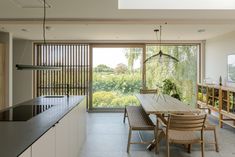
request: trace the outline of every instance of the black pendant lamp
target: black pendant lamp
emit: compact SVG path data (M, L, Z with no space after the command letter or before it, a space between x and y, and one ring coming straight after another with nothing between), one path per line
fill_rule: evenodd
M43 65L37 66L39 65L28 65L20 64L16 64L17 71L18 70L61 70L61 67L53 66ZM43 31L43 44L46 45L46 0L43 0L43 23L42 27Z
M164 53L163 52L161 49L161 39L162 27L161 25L159 29L155 29L154 31L156 34L156 38L157 36L158 31L160 35L159 42L159 49L160 49L158 53L151 56L144 61L144 63L145 63L155 58L159 57L159 61L160 60L163 58L171 59L172 60L176 62L178 62L180 61L176 58L168 54Z

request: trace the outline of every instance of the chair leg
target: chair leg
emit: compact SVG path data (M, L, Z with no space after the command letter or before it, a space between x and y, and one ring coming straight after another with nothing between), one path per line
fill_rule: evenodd
M217 138L216 129L214 129L214 136L215 144L216 152L219 152L218 142Z
M169 142L167 138L166 143L166 151L167 157L170 157L170 153Z
M154 128L154 137L155 149L154 148L156 155L158 151L158 144L157 135L158 133L156 128Z
M132 128L130 126L129 131L128 139L127 148L127 153L129 153L130 145L132 133Z
M125 123L126 115L127 114L126 111L127 113L126 108L125 106L124 113L123 123Z
M208 113L211 114L211 109L208 109Z
M191 144L188 144L188 153L191 153Z
M202 157L204 157L204 142L201 142L201 153Z
M158 118L156 118L157 122L156 121L156 125L154 129L155 139L155 154L157 154L159 149L159 145L158 145L160 141L159 142L158 136L159 126L159 122Z

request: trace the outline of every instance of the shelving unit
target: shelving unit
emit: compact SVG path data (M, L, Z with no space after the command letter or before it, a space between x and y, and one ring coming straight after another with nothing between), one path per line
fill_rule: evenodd
M223 123L229 125L233 127L235 127L235 90L234 88L224 87L222 85L221 90L222 91L221 98L222 96L221 101L220 120L220 125L222 128L223 124Z
M204 109L208 109L207 105L206 107L208 98L208 93L207 89L208 90L207 86L201 85L203 84L198 84L197 88L198 94L197 92L198 107L199 108Z
M197 103L199 108L204 109L208 109L210 114L212 109L216 114L211 114L214 116L219 119L219 124L222 129L224 123L235 128L235 88L228 87L215 85L206 85L198 84L197 87Z

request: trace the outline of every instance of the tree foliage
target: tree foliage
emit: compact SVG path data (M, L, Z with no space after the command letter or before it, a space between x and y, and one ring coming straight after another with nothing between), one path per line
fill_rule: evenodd
M128 67L130 72L133 73L134 73L134 62L140 57L142 50L141 48L127 48L125 49L124 50L126 59L127 57L128 63Z
M124 94L130 94L139 92L139 90L141 87L141 80L140 73L135 73L134 75L122 74L117 75L113 74L105 75L98 73L94 73L93 78L93 91L113 91L120 92Z
M96 107L115 107L119 108L120 107L124 107L130 105L139 105L139 103L135 96L131 95L121 95L118 93L114 92L98 91L93 94L93 106Z
M163 85L163 82L166 78L172 80L176 85L177 86L183 101L187 103L194 104L196 100L195 94L196 90L197 68L197 58L198 46L194 46L190 45L191 46L162 46L162 51L167 54L171 55L178 59L179 61L180 62L176 63L171 60L167 60L160 63L158 58L154 59L151 60L151 62L147 62L146 65L146 79L147 87L150 88L156 88ZM159 50L158 46L154 46L150 45L151 46L147 46L147 57L149 57L159 52Z
M110 67L104 64L100 64L94 68L94 71L97 72L113 72L113 69Z
M158 59L152 59L151 62L146 62L146 82L147 88L152 89L162 86L165 93L171 95L176 98L180 99L185 102L189 104L194 104L196 99L195 95L196 91L197 67L197 58L198 46L192 46L194 45L187 46L162 46L162 50L163 52L173 56L179 60L179 63L176 63L170 60L164 60L160 62ZM93 74L93 107L123 107L127 105L138 105L139 103L137 99L135 98L134 93L138 93L140 88L142 87L142 80L141 76L140 69L134 69L134 65L135 61L139 58L141 53L137 51L135 54L134 49L130 50L126 49L125 55L128 61L128 67L124 64L118 64L116 68L111 71L110 67L103 65L97 66L97 68ZM147 58L159 52L158 46L153 46L149 45L147 48Z
M128 69L126 65L122 63L119 63L115 68L115 70L114 68L115 73L119 74L123 74L129 71L128 70Z

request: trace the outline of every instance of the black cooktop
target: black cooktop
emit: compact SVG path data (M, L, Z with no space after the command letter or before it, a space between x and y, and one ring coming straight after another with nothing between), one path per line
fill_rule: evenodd
M0 113L0 121L26 121L39 114L47 110L53 106L54 105L19 105L21 106L12 107L14 108L9 108L8 110L1 112Z

